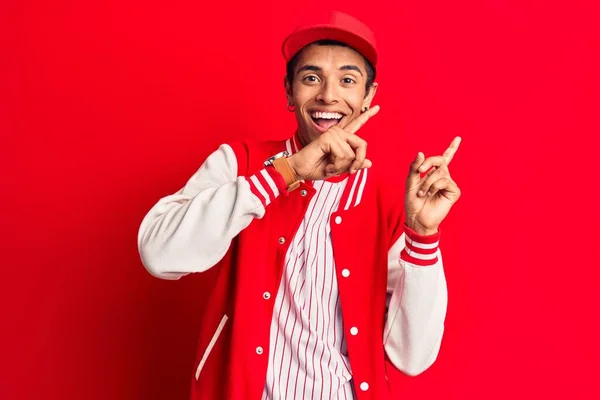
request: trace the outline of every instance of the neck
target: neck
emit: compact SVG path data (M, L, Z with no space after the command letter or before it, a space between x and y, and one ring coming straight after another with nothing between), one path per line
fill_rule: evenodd
M307 135L299 129L297 131L297 136L302 146L303 147L307 146L310 142L309 138L308 140L308 135Z

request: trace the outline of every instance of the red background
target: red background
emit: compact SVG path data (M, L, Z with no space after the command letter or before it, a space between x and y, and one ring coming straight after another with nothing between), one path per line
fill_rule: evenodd
M241 137L285 138L291 134L295 120L287 111L282 83L284 64L279 52L281 42L298 17L325 7L323 1L159 2L125 0L98 2L2 2L0 9L0 146L1 158L0 399L186 399L207 280L197 275L175 282L159 281L146 273L137 256L136 235L140 220L158 198L177 190L220 142ZM443 249L450 293L447 330L438 361L420 377L400 379L398 399L598 398L598 251L597 214L600 42L599 14L594 1L471 0L382 1L332 1L326 5L357 15L375 29L381 53L377 102L383 109L365 131L370 142L385 145L403 175L418 150L428 155L441 153L456 134L464 140L450 168L464 194L444 223Z

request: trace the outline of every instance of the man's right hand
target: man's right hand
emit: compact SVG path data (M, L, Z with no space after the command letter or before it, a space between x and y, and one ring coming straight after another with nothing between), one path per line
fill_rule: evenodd
M297 153L288 158L289 165L295 172L297 177L302 180L321 180L333 176L339 175L347 171L354 173L361 169L372 167L372 162L366 158L367 142L355 134L370 118L378 113L380 106L375 106L353 120L344 128L334 125L325 132L317 139L310 143Z

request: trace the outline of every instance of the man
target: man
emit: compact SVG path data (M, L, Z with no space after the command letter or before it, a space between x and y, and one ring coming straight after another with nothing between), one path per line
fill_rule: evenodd
M398 171L380 167L368 158L366 141L356 134L380 109L371 105L377 89L375 78L377 54L372 32L360 21L336 11L324 22L295 30L283 43L283 54L288 64L285 85L289 110L295 113L299 128L289 140L278 142L245 141L220 145L179 192L161 199L149 212L139 228L139 250L145 266L152 275L168 280L218 267L219 271L202 321L191 399L389 399L386 369L396 368L410 375L420 374L436 360L442 338L447 300L446 284L439 248L439 225L461 194L447 168L461 140L457 137L443 156L426 158L420 152L412 163L406 183L398 185Z

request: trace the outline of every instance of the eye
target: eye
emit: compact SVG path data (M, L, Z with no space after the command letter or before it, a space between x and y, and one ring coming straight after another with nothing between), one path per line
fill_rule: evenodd
M313 75L309 75L305 77L302 79L306 82L317 82L319 81L317 76Z
M344 78L342 80L343 83L348 84L356 83L357 82L353 79L348 77Z

